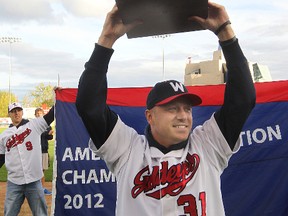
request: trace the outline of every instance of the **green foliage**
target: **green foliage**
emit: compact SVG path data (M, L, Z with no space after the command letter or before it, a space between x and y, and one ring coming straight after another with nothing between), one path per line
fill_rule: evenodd
M7 171L5 165L5 163L0 169L0 182L6 182L7 180Z
M54 153L54 146L55 142L54 140L50 140L49 143L49 147L48 151L49 155L50 166L49 166L48 170L45 171L44 176L45 174L45 179L47 182L51 182L53 179L53 169Z
M10 98L9 96L9 92L7 91L0 91L0 117L8 117L8 109L7 111L8 107ZM17 102L17 100L16 96L12 93L11 94L11 102Z
M27 95L23 98L23 105L29 107L41 107L44 103L45 105L46 103L47 107L51 107L54 105L53 88L55 88L51 85L50 84L46 85L43 83L41 83L34 88L36 89L32 91Z

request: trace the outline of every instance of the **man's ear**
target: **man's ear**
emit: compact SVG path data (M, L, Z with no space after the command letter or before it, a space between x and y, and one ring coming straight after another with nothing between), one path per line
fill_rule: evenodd
M146 109L145 112L145 116L148 123L150 124L152 120L152 116L151 112L153 111Z

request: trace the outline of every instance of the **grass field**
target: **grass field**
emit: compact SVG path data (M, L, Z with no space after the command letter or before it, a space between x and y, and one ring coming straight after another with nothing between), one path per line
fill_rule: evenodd
M45 171L44 176L45 174L45 180L49 182L51 182L53 177L53 170L54 152L54 139L49 141L49 153L50 159L49 157L50 162L50 166L49 169ZM7 171L5 165L3 165L0 169L0 182L4 182L7 181ZM3 131L7 128L0 128L0 135Z

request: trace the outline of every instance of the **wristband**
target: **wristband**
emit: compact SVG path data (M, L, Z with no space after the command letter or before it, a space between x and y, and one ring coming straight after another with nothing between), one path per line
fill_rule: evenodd
M229 20L225 22L224 22L219 28L215 30L214 34L217 35L228 25L231 24L230 20Z

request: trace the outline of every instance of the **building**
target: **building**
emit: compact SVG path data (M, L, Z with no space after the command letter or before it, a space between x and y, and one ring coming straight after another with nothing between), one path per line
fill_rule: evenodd
M209 85L222 84L226 82L226 77L227 71L226 62L221 49L213 52L213 59L211 60L194 63L191 60L191 58L188 58L188 62L186 65L185 69L184 84L188 86L197 85ZM271 75L269 70L267 66L261 65L257 63L253 63L249 62L249 66L254 83L255 82L261 82L272 81Z

